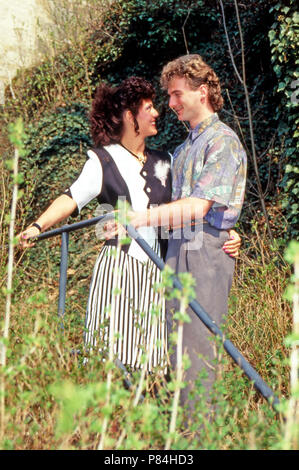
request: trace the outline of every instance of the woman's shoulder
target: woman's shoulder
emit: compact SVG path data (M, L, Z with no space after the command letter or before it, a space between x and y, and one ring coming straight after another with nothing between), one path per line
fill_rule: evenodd
M93 153L99 157L103 155L105 155L109 154L108 150L107 149L107 145L106 147L102 146L94 146L89 149L88 153Z

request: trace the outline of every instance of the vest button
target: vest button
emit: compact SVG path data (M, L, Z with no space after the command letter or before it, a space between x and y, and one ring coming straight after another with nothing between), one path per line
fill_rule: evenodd
M147 176L147 172L146 171L142 171L143 176Z
M147 187L146 190L149 194L151 192L151 188Z

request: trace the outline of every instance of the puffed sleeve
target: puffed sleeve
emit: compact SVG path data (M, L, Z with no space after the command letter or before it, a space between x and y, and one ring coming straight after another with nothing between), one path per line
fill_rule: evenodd
M70 187L65 193L71 197L76 203L79 211L93 199L101 193L103 180L103 173L102 166L97 155L93 151L89 150L87 153L89 157L84 166L81 173L77 179Z

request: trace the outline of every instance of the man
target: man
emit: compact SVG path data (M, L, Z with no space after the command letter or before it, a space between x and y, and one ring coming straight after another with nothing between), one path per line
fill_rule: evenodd
M246 175L246 155L239 139L232 129L219 120L217 113L223 105L219 80L214 71L204 62L200 56L195 54L181 57L167 64L163 69L161 77L161 85L168 91L169 105L176 113L179 120L189 122L190 130L188 137L174 152L172 174L173 182L172 203L134 215L132 222L136 228L146 224L153 225L163 225L166 219L174 227L190 222L190 217L198 220L198 213L202 218L202 231L197 243L190 243L190 236L186 237L182 229L179 237L176 229L170 237L168 244L167 263L177 272L190 272L196 280L196 298L205 311L209 314L218 326L222 324L227 313L229 292L231 287L235 260L223 251L222 246L229 237L227 230L235 225L239 217L244 198ZM200 370L205 366L209 377L204 382L205 387L210 390L215 379L215 374L213 360L215 356L210 333L191 309L187 309L192 323L184 323L183 349L187 351L192 365L186 372L187 387L181 392L181 404L186 403L189 392L192 388ZM172 308L178 308L174 303L168 303L167 321L169 332L173 330ZM176 364L175 353L172 357L172 364ZM194 405L191 401L191 410Z
M247 160L246 155L237 135L226 125L219 120L217 113L224 106L218 77L199 55L189 55L178 58L166 65L162 72L161 85L168 90L170 107L176 112L179 120L190 122L190 131L186 141L175 150L172 176L173 180L172 201L186 201L196 198L198 206L202 208L203 222L202 245L197 249L184 249L189 245L186 239L170 239L168 244L167 263L177 272L191 272L196 281L196 299L219 327L224 322L228 307L228 297L232 281L235 260L227 255L221 248L223 243L228 237L226 230L232 228L238 220L244 198ZM192 322L184 324L183 348L186 348L192 365L186 372L186 379L189 384L182 392L182 403L186 402L188 394L200 370L205 366L209 377L203 383L209 391L215 379L213 359L214 351L211 334L190 308L188 312ZM173 324L169 303L167 323L171 331ZM199 358L197 354L202 354L209 362L208 367L203 358ZM174 354L173 363L177 362Z

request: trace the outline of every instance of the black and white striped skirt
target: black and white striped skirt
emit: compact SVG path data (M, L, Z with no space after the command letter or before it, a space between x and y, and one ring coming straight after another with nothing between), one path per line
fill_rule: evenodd
M122 251L111 246L104 246L101 251L96 261L91 282L86 315L84 341L85 347L90 351L108 352L109 346L113 348L114 355L124 364L136 369L141 367L145 360L149 372L158 366L166 372L167 358L167 341L165 311L165 303L162 290L154 287L161 282L161 272L149 258L145 264Z

